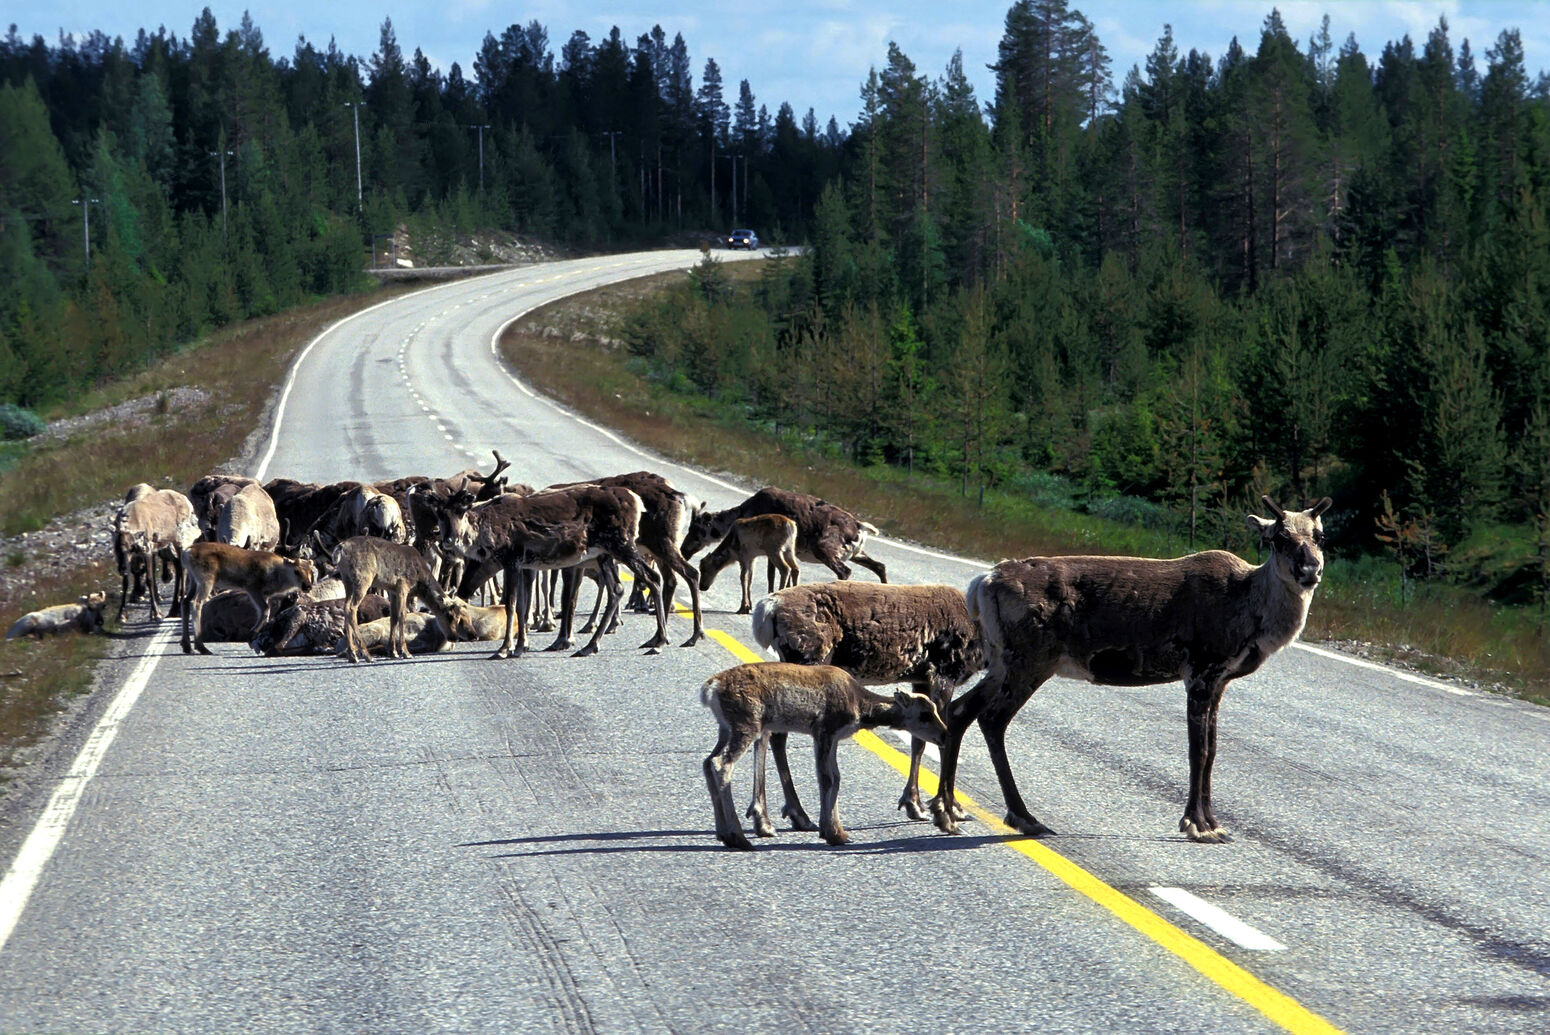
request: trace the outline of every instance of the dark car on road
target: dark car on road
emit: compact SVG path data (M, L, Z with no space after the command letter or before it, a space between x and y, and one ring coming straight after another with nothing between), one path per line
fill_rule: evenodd
M735 229L727 239L727 248L732 249L744 248L752 250L758 248L760 242L755 232L749 229Z

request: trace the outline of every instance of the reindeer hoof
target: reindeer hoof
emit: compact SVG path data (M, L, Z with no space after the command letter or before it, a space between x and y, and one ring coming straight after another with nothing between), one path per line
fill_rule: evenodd
M1020 833L1032 837L1039 837L1056 834L1054 830L1030 816L1017 816L1009 811L1004 817L1003 821L1009 826Z
M952 810L944 805L940 798L934 798L931 803L932 820L938 829L944 833L951 834L956 834L960 832L958 822L952 813Z
M208 647L201 643L202 644L196 644L196 648L199 653L208 656L213 656Z
M1232 838L1227 831L1219 826L1211 827L1199 826L1187 816L1181 819L1179 828L1192 842L1204 844L1217 844L1230 843Z
M843 830L832 832L825 832L821 834L822 839L830 845L837 846L850 843L851 837Z
M640 645L640 649L653 649L668 645L668 639L663 634L658 634Z
M588 644L573 652L570 656L574 658L584 657L588 657L599 653L599 647L594 643L588 643Z
M704 638L704 634L702 630L697 630L680 646L687 648L695 646Z
M812 832L820 829L807 815L803 810L789 806L782 808L782 816L790 821L794 830Z
M924 811L918 798L909 794L903 794L899 800L897 807L904 810L910 819L916 821L924 821L929 817Z
M742 851L753 851L755 846L740 832L735 834L719 835L719 839L729 848Z

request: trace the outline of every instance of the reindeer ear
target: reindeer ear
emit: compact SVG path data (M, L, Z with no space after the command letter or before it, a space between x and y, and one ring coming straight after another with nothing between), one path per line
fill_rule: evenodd
M1247 514L1246 523L1249 532L1258 534L1262 541L1268 541L1271 537L1276 526L1277 522L1265 519L1253 514Z
M915 695L902 690L896 690L894 693L895 702L902 707L909 706L912 700Z

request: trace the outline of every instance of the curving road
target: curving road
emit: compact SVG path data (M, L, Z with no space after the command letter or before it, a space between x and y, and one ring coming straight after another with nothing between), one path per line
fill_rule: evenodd
M845 747L841 800L854 843L837 849L788 830L753 854L727 853L715 842L700 763L715 739L697 684L738 659L720 640L643 656L649 619L634 615L593 659L543 653L492 663L484 644L407 662L260 659L233 645L206 659L176 653L169 622L102 671L104 717L72 766L24 801L25 821L0 840L11 868L0 890L0 1029L53 1031L904 1030L1257 1031L1261 1030L1542 1031L1550 1022L1550 726L1545 709L1436 684L1297 647L1229 691L1215 782L1218 812L1238 839L1227 847L1191 845L1176 832L1186 777L1182 689L1102 689L1056 679L1023 710L1007 739L1029 805L1061 834L1040 843L1007 839L987 820L1000 798L977 733L967 739L959 786L987 811L960 836L946 837L897 813L897 742L886 736ZM540 484L650 467L718 506L747 490L659 460L531 394L496 362L491 339L510 318L547 300L613 280L693 264L696 252L557 262L426 289L341 322L298 359L261 476L373 479L486 465L493 447L514 460L514 478ZM985 564L888 542L876 548L895 582L964 582ZM707 624L749 643L733 577L725 574L707 598ZM793 760L814 807L810 752Z

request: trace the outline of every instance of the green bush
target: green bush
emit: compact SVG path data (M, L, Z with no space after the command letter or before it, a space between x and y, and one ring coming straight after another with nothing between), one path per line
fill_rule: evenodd
M46 423L32 411L9 403L0 404L0 433L5 440L26 439L42 433L47 427Z

